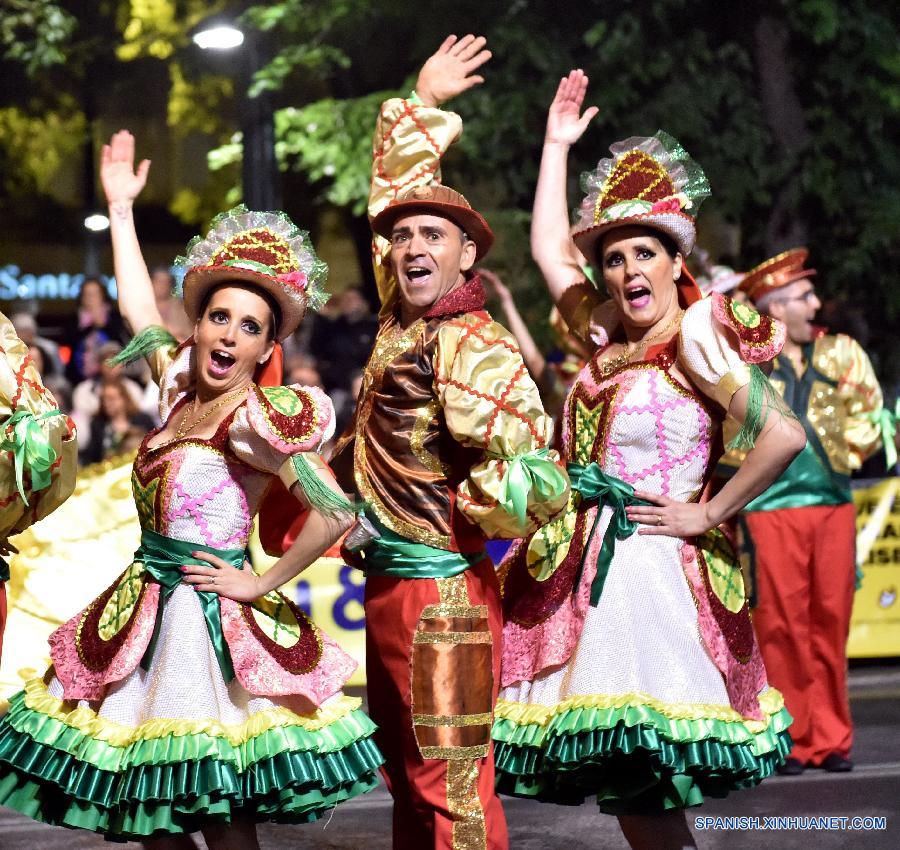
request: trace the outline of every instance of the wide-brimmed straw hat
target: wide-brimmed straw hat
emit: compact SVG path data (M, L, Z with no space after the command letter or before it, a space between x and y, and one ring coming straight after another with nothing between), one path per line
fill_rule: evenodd
M794 248L776 255L750 270L745 276L739 287L755 303L768 294L795 281L816 275L816 269L804 268L809 251L805 248Z
M670 236L683 256L690 255L696 240L695 215L700 204L710 193L709 184L700 166L691 159L678 141L661 130L654 137L630 137L611 146L613 157L600 160L596 169L582 174L582 188L587 193L578 212L579 218L573 238L577 246L588 260L594 260L596 241L609 230L628 225L639 225L660 231Z
M187 246L185 255L175 259L175 265L187 269L182 285L182 293L185 311L192 322L197 320L206 294L214 285L228 281L243 282L263 290L279 305L281 315L276 334L277 340L284 340L298 328L307 309L318 310L327 300L328 296L322 288L327 274L327 265L317 257L307 232L299 230L287 215L281 212L265 212L251 211L241 205L215 217L205 237L197 236Z
M429 213L449 219L459 226L476 245L476 262L481 260L488 252L494 240L493 232L484 218L474 210L463 195L449 187L438 184L413 188L403 193L393 200L379 213L372 220L371 225L374 232L386 239L390 240L393 227L397 220L402 217L419 213Z

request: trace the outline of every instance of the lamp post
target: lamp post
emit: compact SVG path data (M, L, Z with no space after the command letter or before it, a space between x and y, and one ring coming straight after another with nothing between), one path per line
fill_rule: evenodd
M247 36L230 21L214 18L205 22L192 36L194 42L202 49L219 51L241 49L238 65L238 84L244 94L239 105L243 143L242 174L242 191L244 203L252 210L275 210L281 207L280 183L275 153L273 110L270 96L265 92L251 98L247 94L254 72L261 66L254 38Z

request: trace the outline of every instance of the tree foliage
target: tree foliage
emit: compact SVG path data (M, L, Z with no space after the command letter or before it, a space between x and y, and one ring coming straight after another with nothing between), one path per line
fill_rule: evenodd
M462 0L424 16L420 2L398 0L389 7L360 0L288 0L254 6L247 18L281 44L308 43L322 60L314 70L328 78L330 95L306 104L302 79L311 69L285 49L257 78L259 84L294 95L297 108L278 117L279 145L285 165L302 171L321 188L321 198L358 214L364 205L369 165L368 141L381 88L402 92L419 66L447 32L486 34L495 57L485 69L486 82L451 105L465 120L464 138L448 159L445 179L463 188L502 230L494 263L527 255L527 225L547 107L558 78L571 67L585 67L592 80L588 99L601 107L601 114L573 155L573 173L592 167L613 140L630 135L647 135L662 127L676 136L707 171L714 193L700 219L702 241L704 220L730 222L742 234L734 264L747 269L799 239L808 243L821 274L821 289L865 315L873 346L882 353L880 369L892 370L893 323L900 315L900 290L893 284L899 251L896 222L900 207L900 160L895 143L900 105L900 39L891 4L875 0L789 0L724 4L707 0L631 0L569 4L561 16L558 3L532 0L493 5ZM543 289L530 268L515 261L505 272L518 276L523 303L532 304ZM574 175L570 196L573 207L579 198Z
M181 191L170 204L185 221L207 217L234 196L241 152L234 111L242 96L265 93L276 101L277 152L281 163L321 203L342 208L361 234L370 160L370 135L378 102L385 94L409 91L419 66L448 32L486 34L495 57L485 69L486 82L449 105L463 115L466 133L449 156L444 175L486 213L501 235L491 259L516 287L536 326L544 326L543 288L528 260L528 217L540 152L545 112L558 78L571 67L584 67L591 78L590 99L602 113L572 155L571 205L578 203L577 173L593 166L615 139L667 129L706 169L714 193L700 217L701 240L723 221L741 235L731 260L746 269L798 240L809 243L824 292L864 315L884 373L892 366L893 325L900 316L900 290L894 284L900 210L900 155L895 143L900 105L900 41L894 4L884 0L752 0L729 4L704 0L589 0L562 6L555 0L512 0L504 4L470 0L424 5L418 0L286 0L240 4L258 56L268 57L249 84L234 81L234 69L203 70L186 55L189 30L203 15L235 6L225 0L101 0L90 5L67 0L7 0L0 31L6 94L0 104L0 163L17 192L44 192L54 159L45 150L88 130L76 118L93 70L113 74L125 62L165 62L169 65L168 121L174 132L197 133L221 144L211 155L212 179L201 191ZM46 142L23 144L15 140L43 130Z
M43 69L65 62L65 46L75 30L77 20L59 4L45 0L5 0L5 7L0 20L0 46L5 57L22 63L29 74L33 75Z

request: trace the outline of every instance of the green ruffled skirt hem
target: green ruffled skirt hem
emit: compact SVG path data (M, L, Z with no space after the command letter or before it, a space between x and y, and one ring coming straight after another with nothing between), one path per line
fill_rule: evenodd
M291 823L312 822L333 806L376 787L382 758L371 737L375 727L362 711L354 710L315 732L291 725L276 726L237 745L210 734L166 735L117 747L26 706L21 693L10 701L10 710L0 726L0 803L42 822L103 833L112 840L127 840L169 833L194 832L211 819L228 823L234 818Z
M529 706L504 712L501 702L492 732L498 792L560 804L577 805L594 796L601 811L615 815L656 813L703 804L704 797L723 797L733 790L751 787L772 774L788 755L792 744L787 728L792 720L784 706L767 716L763 724L704 718L671 718L647 706L632 704L609 708L575 708L554 713L548 722L527 722ZM518 714L525 722L511 719Z

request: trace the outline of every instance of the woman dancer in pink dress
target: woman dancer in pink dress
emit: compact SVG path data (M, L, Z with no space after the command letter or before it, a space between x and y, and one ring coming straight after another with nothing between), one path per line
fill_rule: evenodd
M194 848L189 832L201 830L210 848L255 848L257 821L303 822L376 784L380 756L370 737L374 728L355 700L340 692L356 664L275 588L313 562L351 524L352 508L315 452L334 430L330 399L314 387L279 386L280 342L298 327L308 306L316 306L326 270L304 234L282 214L232 210L216 218L207 236L193 240L180 264L187 269L183 287L185 309L194 326L193 337L180 345L163 329L134 228L132 204L145 183L149 162L134 169L134 139L121 131L104 150L101 174L109 205L121 311L137 336L128 349L147 357L160 390L162 428L150 433L140 447L131 480L143 536L133 562L111 587L50 637L53 668L12 698L10 710L0 726L0 803L50 823L92 830L154 848ZM260 501L278 476L310 513L303 530L283 557L263 576L253 574L244 552Z
M611 299L605 304L585 280L570 239L565 194L567 153L597 110L580 113L588 80L577 70L562 81L550 110L532 228L532 249L569 328L596 349L568 395L563 416L563 448L574 492L564 513L517 546L505 564L503 673L494 729L498 782L501 792L572 805L594 795L602 811L616 814L632 847L677 848L694 845L681 809L757 782L774 771L789 751L788 718L780 694L769 688L750 622L739 566L726 536L717 528L779 475L805 442L799 423L783 414L757 365L775 356L784 341L784 328L720 294L703 299L683 263L695 243L695 209L709 190L704 174L675 140L665 134L619 142L589 176L574 243L595 266ZM734 423L731 435L750 450L743 468L717 495L706 499L706 485L721 449L726 416Z

